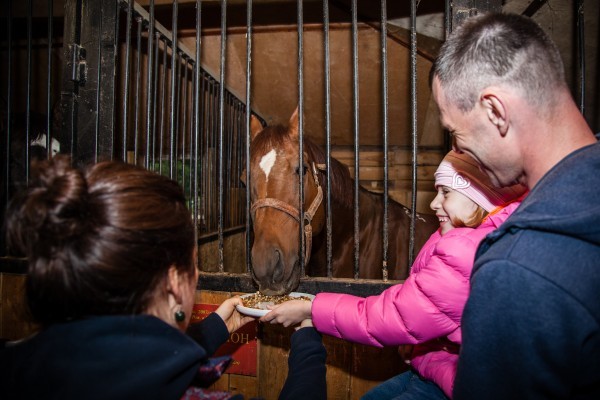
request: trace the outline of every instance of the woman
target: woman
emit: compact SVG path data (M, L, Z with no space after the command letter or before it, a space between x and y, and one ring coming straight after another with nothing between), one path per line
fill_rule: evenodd
M27 190L12 200L7 213L7 241L10 248L28 258L29 264L26 285L27 304L32 317L41 327L39 333L18 343L10 344L0 352L0 384L7 398L108 399L130 399L229 398L227 393L208 393L203 389L220 377L229 362L229 358L213 359L208 358L233 332L253 318L239 314L234 307L242 302L239 297L229 298L203 321L190 327L190 336L186 335L192 311L198 276L195 231L182 189L176 182L155 173L123 163L105 162L94 165L85 172L71 167L69 158L59 156L33 166L34 179ZM324 369L325 351L318 335L310 328L296 332L304 341L303 356L290 369L291 379L306 371L305 358L310 358L316 396L325 397ZM286 393L294 393L294 381Z

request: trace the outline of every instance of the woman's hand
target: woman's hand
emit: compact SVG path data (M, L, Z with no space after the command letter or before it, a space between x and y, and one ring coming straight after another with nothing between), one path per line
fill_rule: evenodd
M235 331L247 323L255 319L255 318L250 316L244 315L238 312L235 305L243 305L241 298L239 296L235 296L224 301L215 311L223 320L226 325L229 332L231 333Z
M311 319L311 312L312 302L304 300L290 300L275 306L270 307L271 311L259 319L262 322L268 322L272 324L278 323L283 325L285 328L300 323L304 320Z

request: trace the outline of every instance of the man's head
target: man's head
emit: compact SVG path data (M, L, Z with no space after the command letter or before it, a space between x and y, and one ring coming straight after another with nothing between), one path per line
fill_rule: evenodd
M517 15L493 13L471 18L455 30L442 47L432 70L432 87L434 98L440 109L441 122L452 136L454 149L472 155L495 185L506 186L525 181L522 163L524 143L523 128L531 116L546 118L552 115L558 104L557 90L563 92L566 87L563 65L558 50L551 40L535 22L528 18Z

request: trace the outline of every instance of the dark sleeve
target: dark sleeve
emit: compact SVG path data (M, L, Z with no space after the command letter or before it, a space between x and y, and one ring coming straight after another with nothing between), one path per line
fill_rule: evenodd
M288 363L288 375L279 397L280 400L306 399L321 399L325 400L327 398L326 375L326 350L322 343L321 336L313 327L306 327L298 330L291 336L291 348Z
M211 313L206 318L199 322L191 324L188 328L186 333L195 341L204 348L209 357L213 355L218 348L228 340L229 336L228 330L223 320L215 313Z

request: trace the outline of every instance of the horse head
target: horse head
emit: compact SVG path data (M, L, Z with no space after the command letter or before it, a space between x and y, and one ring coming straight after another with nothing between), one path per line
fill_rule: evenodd
M253 225L254 239L251 253L252 273L254 281L258 284L260 292L267 295L276 295L288 293L297 288L302 272L300 266L300 240L290 240L290 237L299 237L301 227L305 240L305 263L309 261L312 236L322 231L325 221L325 212L322 200L323 194L315 161L311 159L308 152L303 151L303 165L299 164L298 110L296 109L287 127L279 125L263 127L257 119L252 116L251 125L250 177L251 214ZM303 183L304 207L300 212L299 187L301 178Z

